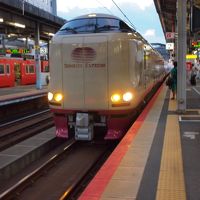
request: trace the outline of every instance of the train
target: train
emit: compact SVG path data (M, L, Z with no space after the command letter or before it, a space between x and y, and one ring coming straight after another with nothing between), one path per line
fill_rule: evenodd
M16 58L0 57L0 88L7 87L13 87L17 85L26 85L35 84L36 82L36 70L35 61L32 59L28 59L24 60L23 58ZM49 65L47 60L42 60L41 63L41 83L42 85L46 85L48 84L49 70Z
M50 75L50 82L48 88L48 99L50 108L53 113L56 130L56 137L69 138L72 130L75 140L93 140L97 129L102 127L104 131L102 136L104 140L118 140L123 137L132 120L136 109L145 99L149 93L157 84L161 84L166 75L164 67L164 59L134 28L123 20L115 16L98 13L80 16L69 21L64 25L60 29L54 36L50 44L50 64L51 68Z

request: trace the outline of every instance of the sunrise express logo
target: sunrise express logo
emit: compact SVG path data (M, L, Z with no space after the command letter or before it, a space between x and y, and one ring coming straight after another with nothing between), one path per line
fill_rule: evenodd
M73 61L76 62L91 62L95 60L96 58L96 51L93 49L89 47L78 47L80 48L76 48L72 51L71 56Z

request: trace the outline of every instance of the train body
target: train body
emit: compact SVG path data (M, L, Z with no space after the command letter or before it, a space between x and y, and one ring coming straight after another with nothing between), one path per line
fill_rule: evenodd
M35 84L36 82L36 70L35 61L33 60L24 60L21 58L2 58L4 57L0 58L0 88L3 87L12 87L16 85L24 85ZM48 61L41 61L41 81L42 85L46 85L46 77L49 76L49 72Z
M50 107L54 114L54 118L56 129L56 136L61 137L68 138L69 128L74 129L75 139L80 140L91 140L94 136L94 128L100 126L105 127L104 139L118 139L122 137L131 121L136 108L154 86L159 82L161 82L165 74L162 57L146 42L143 37L120 19L111 15L99 14L82 16L68 22L63 26L53 38L50 47L50 64L51 68L48 98Z

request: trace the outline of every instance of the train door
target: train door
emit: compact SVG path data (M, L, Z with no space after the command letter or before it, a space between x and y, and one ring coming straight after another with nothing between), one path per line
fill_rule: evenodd
M49 65L48 61L44 60L45 61L41 61L41 84L44 85L48 85L49 81Z
M13 63L14 67L15 81L15 85L20 85L21 83L21 63L18 61L14 61Z
M25 62L24 60L21 66L21 85L35 84L36 82L36 71L35 62L32 60L26 60Z
M14 71L12 61L11 63L10 59L6 59L2 58L4 59L0 59L0 87L13 87L14 85L15 80L14 79Z
M6 76L5 71L5 67L4 63L0 63L0 87L5 87L6 85L5 86L6 79L5 81Z

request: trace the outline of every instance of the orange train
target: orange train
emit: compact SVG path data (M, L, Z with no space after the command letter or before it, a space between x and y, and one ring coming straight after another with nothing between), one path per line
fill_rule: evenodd
M24 85L35 84L36 82L36 70L35 61L33 60L26 60L15 58L0 58L0 88L5 87L12 87L16 85ZM47 83L47 78L49 75L49 68L48 61L44 60L46 61L41 61L41 81L42 85L46 85Z

